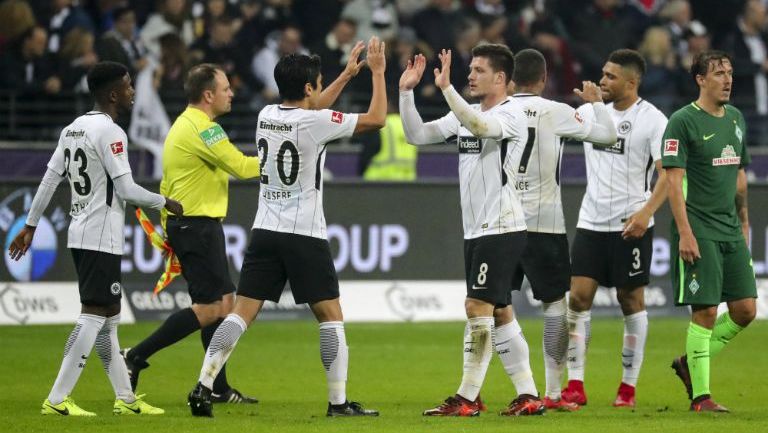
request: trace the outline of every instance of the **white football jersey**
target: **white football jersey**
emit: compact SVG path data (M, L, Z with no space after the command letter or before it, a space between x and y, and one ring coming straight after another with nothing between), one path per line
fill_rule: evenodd
M443 137L450 143L455 140L459 150L459 176L464 238L469 239L490 235L526 230L525 215L514 187L516 180L516 173L527 136L527 120L518 102L509 98L486 111L485 114L492 114L502 125L502 139L479 139L462 126L453 112L435 121ZM480 104L473 104L473 109L480 110Z
M525 212L528 231L532 232L566 234L561 198L560 173L564 137L583 140L589 136L594 123L583 119L575 109L566 104L553 101L531 94L517 94L513 97L520 103L528 120L528 135L519 166L516 170L517 178L515 185Z
M326 224L322 201L322 176L324 167L326 143L336 139L352 136L357 123L358 115L326 110L315 110L269 105L259 112L256 134L256 141L261 161L261 180L259 204L253 228L310 236L323 239L327 239Z
M648 101L639 98L633 105L624 111L615 110L612 103L606 105L617 128L618 141L613 146L603 147L584 141L584 147L587 172L587 190L582 201L577 227L600 232L622 231L625 220L643 207L651 195L651 181L655 168L654 162L661 159L660 149L663 135L667 122L666 116ZM584 104L577 110L586 122L594 120L594 111L591 104ZM652 217L649 222L649 227L655 223Z
M68 179L71 191L71 220L68 232L68 248L92 250L119 255L123 254L125 210L125 201L115 194L113 179L131 172L127 154L128 141L125 132L105 112L91 111L77 118L69 125L63 129L56 149L47 167Z

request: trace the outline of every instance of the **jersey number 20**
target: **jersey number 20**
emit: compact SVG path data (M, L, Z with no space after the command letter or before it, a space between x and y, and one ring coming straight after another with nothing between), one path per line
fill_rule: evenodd
M277 153L277 169L278 175L282 183L287 186L293 185L297 180L300 163L300 159L298 150L293 142L286 140L282 144ZM264 169L267 162L269 145L268 141L264 138L260 138L257 144L258 149L261 154L261 184L269 184L269 176L265 174ZM290 155L290 167L287 173L285 157L288 152Z

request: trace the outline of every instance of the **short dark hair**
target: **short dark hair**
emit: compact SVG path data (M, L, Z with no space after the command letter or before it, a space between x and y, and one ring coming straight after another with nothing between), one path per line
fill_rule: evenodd
M87 74L87 82L90 94L97 100L103 99L128 73L128 68L124 65L120 63L109 61L102 61L93 66Z
M617 64L624 68L628 68L633 70L642 78L646 71L646 63L641 54L637 51L629 49L619 49L612 52L608 58L608 62Z
M723 51L717 50L708 50L699 53L694 56L690 69L690 73L695 82L697 75L706 75L709 69L711 63L721 64L725 61L727 61L733 65L733 60L729 54Z
M545 75L546 69L546 61L542 53L535 49L528 48L518 52L515 56L515 67L513 75L513 80L517 86L526 86L533 85L541 81Z
M472 49L472 57L484 57L488 59L491 67L494 72L504 72L506 76L505 80L507 85L512 79L515 68L515 59L513 53L506 45L500 44L489 44L485 43L477 46Z
M319 56L315 55L307 55L294 53L285 56L281 58L275 67L274 72L274 77L279 90L280 95L283 100L295 101L304 99L304 86L308 83L315 89L317 80L321 72L321 60Z
M197 103L201 101L203 97L203 93L207 90L215 91L215 79L217 71L224 71L221 67L215 64L208 63L204 63L195 66L188 72L184 85L185 93L189 103Z

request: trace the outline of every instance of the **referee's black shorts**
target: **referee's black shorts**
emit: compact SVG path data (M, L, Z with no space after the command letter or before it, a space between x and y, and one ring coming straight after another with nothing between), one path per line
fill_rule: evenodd
M196 304L208 304L221 300L224 295L236 291L230 276L226 252L223 228L219 219L207 217L179 217L169 216L166 223L168 241L179 259L182 269L182 274L188 283L188 289L192 302Z

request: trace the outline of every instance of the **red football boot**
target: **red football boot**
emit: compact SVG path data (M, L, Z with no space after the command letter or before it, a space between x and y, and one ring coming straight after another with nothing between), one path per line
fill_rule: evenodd
M547 410L550 410L562 412L571 412L579 410L580 406L576 403L568 402L561 398L554 400L548 397L545 397L544 404Z
M423 411L423 416L460 416L467 417L478 416L480 412L480 408L477 401L473 402L466 399L457 394L457 395L449 397L441 404L434 408Z
M584 385L583 381L573 380L569 380L566 388L562 390L561 396L562 395L561 399L571 403L575 403L580 406L585 406L587 403L587 397L584 390Z
M706 394L695 398L691 403L690 407L690 411L699 412L715 412L726 413L731 412L726 408L718 404L712 400L710 395Z
M635 400L635 387L622 382L618 390L616 399L613 403L613 407L627 407L634 408L636 403Z
M509 404L507 408L503 409L499 414L503 416L517 416L542 415L545 411L545 407L543 401L537 397L527 394L521 394Z

